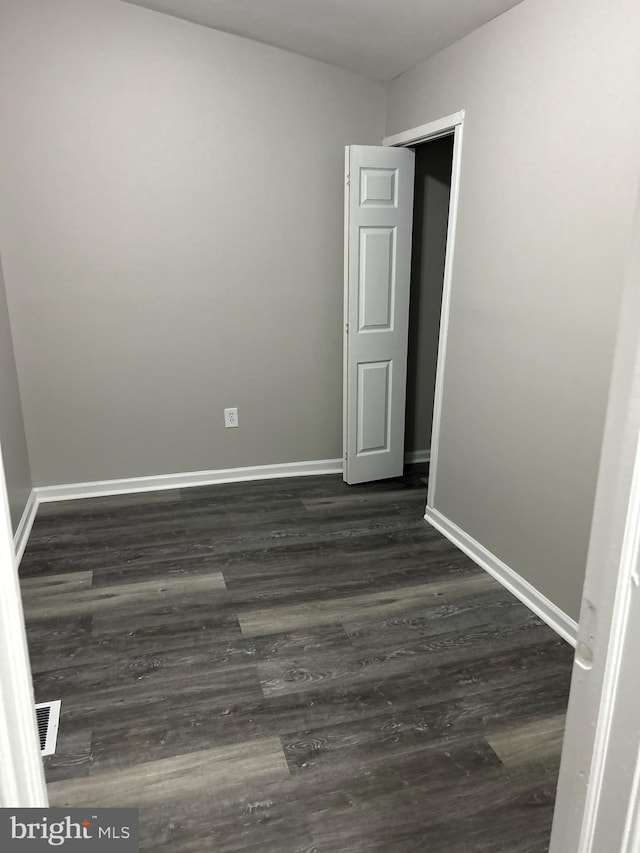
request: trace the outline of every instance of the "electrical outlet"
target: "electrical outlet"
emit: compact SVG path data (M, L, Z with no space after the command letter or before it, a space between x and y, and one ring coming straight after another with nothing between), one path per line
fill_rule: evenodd
M238 409L235 407L231 408L225 408L224 410L225 428L234 428L239 426L238 415Z

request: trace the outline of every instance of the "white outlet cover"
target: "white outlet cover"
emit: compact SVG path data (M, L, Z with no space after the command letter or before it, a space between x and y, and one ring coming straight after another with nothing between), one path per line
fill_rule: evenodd
M234 428L239 426L238 417L238 411L236 406L231 408L225 408L224 410L225 428Z

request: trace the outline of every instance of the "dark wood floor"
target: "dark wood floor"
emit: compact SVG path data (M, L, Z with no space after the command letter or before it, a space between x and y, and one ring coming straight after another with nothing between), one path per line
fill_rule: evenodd
M493 851L540 853L547 850L573 650L500 586L423 521L425 482L415 473L400 480L348 488L335 476L235 484L41 505L20 571L37 701L63 700L58 753L45 761L52 805L140 806L142 850L187 853L471 853Z

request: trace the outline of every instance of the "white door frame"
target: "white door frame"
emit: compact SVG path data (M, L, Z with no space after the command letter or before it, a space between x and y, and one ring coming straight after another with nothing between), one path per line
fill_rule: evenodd
M640 853L640 681L637 664L640 617L640 197L634 225L633 240L622 302L608 404L571 687L550 853Z
M32 681L9 510L2 454L0 449L0 807L45 807L48 802L37 731Z
M450 198L447 231L440 324L437 357L428 483L427 492L427 507L434 508L434 502L437 473L445 366L453 273L453 266L459 198L459 192L462 158L462 147L465 112L463 110L448 116L385 138L382 145L404 147L430 141L443 136L453 134L454 138Z

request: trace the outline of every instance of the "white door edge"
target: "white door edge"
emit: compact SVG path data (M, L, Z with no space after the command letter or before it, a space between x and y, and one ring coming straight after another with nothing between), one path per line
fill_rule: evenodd
M349 278L349 211L350 199L348 189L349 182L350 154L349 147L345 146L344 173L344 210L343 219L344 235L343 239L344 255L343 288L343 327L342 331L343 351L343 376L342 380L343 400L343 432L342 455L343 480L346 481L347 476L348 421L347 417L348 405L348 374L349 370L348 359L348 333L349 311L349 294L348 290Z
M32 681L9 510L2 454L0 450L0 807L46 807L48 802L37 729Z
M640 622L640 197L634 227L634 242L623 295L602 448L570 696L551 840L550 853L638 853L640 830L633 808L637 807L640 766L640 680L637 676L637 651Z

